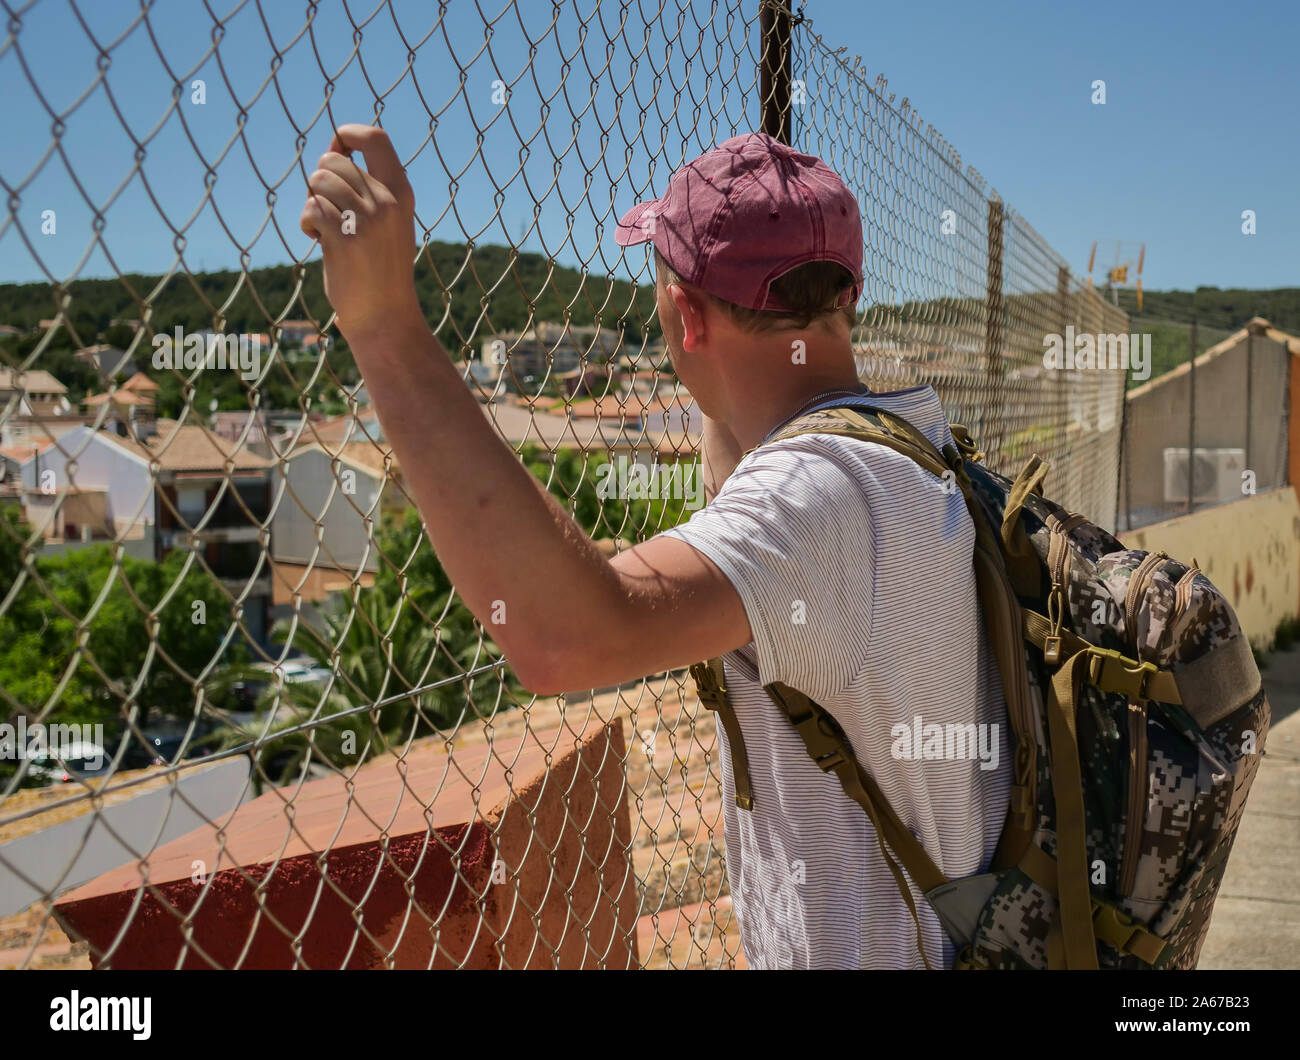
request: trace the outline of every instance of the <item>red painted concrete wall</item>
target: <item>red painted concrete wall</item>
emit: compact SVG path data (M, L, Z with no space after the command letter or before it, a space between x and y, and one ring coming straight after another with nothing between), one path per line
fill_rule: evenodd
M151 853L146 868L136 861L67 894L56 903L56 914L69 935L89 940L94 967L130 968L637 967L636 889L628 858L631 836L623 772L624 742L621 720L574 738L571 733L528 733L511 741L447 755L440 739L413 746L399 763L391 756L357 771L350 787L337 777L274 791L239 808L219 834L216 824L197 830Z

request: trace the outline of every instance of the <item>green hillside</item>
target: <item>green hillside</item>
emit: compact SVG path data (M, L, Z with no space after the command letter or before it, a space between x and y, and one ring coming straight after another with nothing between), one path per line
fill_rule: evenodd
M1196 351L1198 355L1242 328L1252 317L1262 317L1281 330L1300 336L1300 287L1254 290L1201 287L1193 291L1144 291L1142 313L1137 312L1135 291L1119 291L1119 304L1130 316L1132 332L1152 335L1152 378L1188 361L1191 345L1191 319L1197 320ZM1130 377L1130 387L1141 383Z
M1200 287L1193 291L1144 291L1142 316L1188 322L1195 316L1199 324L1231 332L1241 328L1251 317L1260 316L1268 319L1273 326L1295 334L1300 333L1300 287L1252 290ZM1122 289L1119 293L1119 306L1136 319L1136 292Z
M571 320L574 324L624 328L629 344L657 335L652 289L554 264L537 253L518 253L502 246L431 243L417 266L417 289L426 315L454 356L473 349L494 332L520 330L533 321ZM36 363L70 385L73 401L101 386L92 369L71 355L77 347L104 341L125 349L134 336L134 327L120 322L139 319L148 298L153 332L169 333L178 325L189 331L266 332L275 317L326 320L330 311L322 289L320 262L300 267L280 266L251 270L246 281L234 270L168 277L129 274L119 279L75 281L67 287L66 326L57 332ZM1259 315L1284 330L1300 335L1300 288L1253 290L1202 287L1192 291L1146 291L1143 313L1137 314L1135 291L1119 291L1119 305L1131 315L1131 331L1152 334L1153 377L1187 360L1190 319L1198 318L1197 353L1202 352ZM330 352L323 369L316 358L280 360L262 390L261 401L274 407L297 406L304 391L328 411L338 411L338 386L355 382L358 376L347 346L339 341ZM13 364L29 355L41 339L36 323L58 313L57 292L47 284L0 284L0 324L21 328L24 334L0 339L0 364ZM888 323L951 321L962 306L950 298L937 307L930 303L873 306L864 311L863 320L880 328ZM233 375L203 380L190 400L196 407L247 408L248 389ZM161 376L160 412L175 415L185 402L181 376L170 372ZM983 307L971 304L968 311L977 318ZM137 365L147 365L147 356L137 355Z
M141 319L146 298L152 308L150 322L153 333L171 333L177 325L189 331L213 330L228 333L263 333L275 318L326 320L331 313L323 291L319 260L302 267L280 266L250 270L246 281L234 270L168 277L129 274L117 279L76 280L68 286L64 328L59 329L34 366L51 371L71 388L73 400L101 387L93 370L71 355L75 349L103 341L126 349L136 330L123 322ZM482 341L494 332L523 329L535 320L624 328L628 343L639 345L642 335L657 335L652 289L556 265L539 254L516 253L504 247L431 243L416 268L417 290L428 320L438 326L444 345L456 356L468 345L476 354ZM59 309L58 293L46 283L0 285L0 324L21 328L24 334L0 339L0 365L13 364L30 354L42 337L35 330L40 319L54 319ZM296 405L301 390L334 397L339 384L356 382L356 368L341 341L330 351L326 370L318 376L316 358L278 364L263 391L262 401L280 407ZM214 397L221 408L248 408L247 391L232 372L230 377L201 383L192 403L204 410ZM181 377L166 372L159 411L174 415L183 401ZM146 367L151 350L144 340L136 355L137 366Z

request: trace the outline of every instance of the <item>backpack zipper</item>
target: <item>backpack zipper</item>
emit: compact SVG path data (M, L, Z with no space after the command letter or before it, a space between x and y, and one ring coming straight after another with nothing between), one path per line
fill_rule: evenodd
M1202 573L1197 560L1193 557L1191 566L1177 584L1175 588L1175 607L1168 628L1172 636L1173 618L1181 617L1189 605L1192 586L1197 575Z
M1162 550L1148 554L1134 571L1126 594L1125 609L1126 634L1133 638L1135 657L1141 662L1141 650L1137 643L1135 624L1138 602L1158 564L1170 557Z
M1119 890L1120 896L1131 897L1135 883L1140 851L1140 840L1144 830L1148 755L1147 728L1147 708L1145 702L1128 701L1129 740L1129 771L1128 802Z
M1149 749L1147 735L1147 703L1129 700L1128 704L1129 758L1127 814L1118 893L1129 898L1135 885L1140 852L1140 842L1144 829ZM1125 633L1133 638L1135 656L1140 659L1141 651L1137 644L1135 622L1140 599L1156 569L1169 556L1161 549L1147 555L1133 572L1125 599Z

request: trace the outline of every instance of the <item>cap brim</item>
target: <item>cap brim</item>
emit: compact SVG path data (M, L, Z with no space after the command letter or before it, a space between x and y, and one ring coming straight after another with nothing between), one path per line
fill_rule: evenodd
M644 224L644 217L649 210L663 206L661 199L654 199L639 203L626 212L618 222L614 236L616 244L623 246L635 245L653 240L653 229Z

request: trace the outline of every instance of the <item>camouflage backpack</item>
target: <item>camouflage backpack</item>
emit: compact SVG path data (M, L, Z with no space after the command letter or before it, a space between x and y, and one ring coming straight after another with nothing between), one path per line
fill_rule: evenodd
M951 427L958 446L941 452L909 422L885 410L859 405L815 411L784 427L770 441L811 433L844 435L891 447L962 491L976 529L975 565L984 622L1000 673L1015 748L1011 806L989 873L953 880L944 877L859 764L834 717L799 691L777 683L764 688L804 739L810 754L868 814L885 859L921 933L914 900L899 862L930 904L957 949L959 969L1049 968L1194 969L1266 735L1271 714L1250 648L1229 603L1199 570L1164 555L1126 549L1112 535L1040 496L1047 465L1033 456L1014 482L987 469L964 427ZM731 748L738 804L747 809L754 803L739 725L727 699L720 659L692 666L702 702L718 712Z

